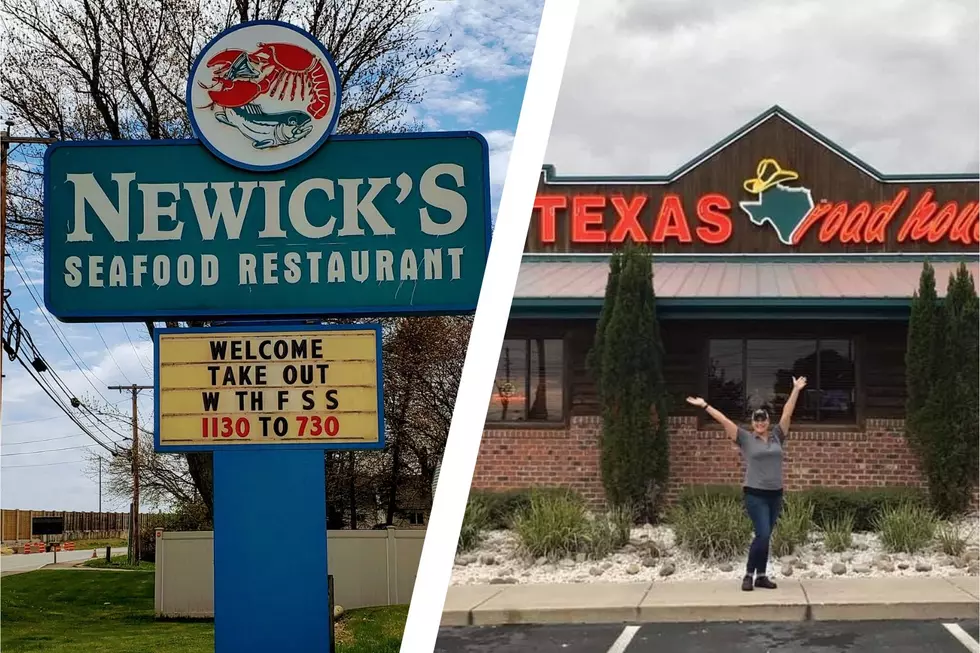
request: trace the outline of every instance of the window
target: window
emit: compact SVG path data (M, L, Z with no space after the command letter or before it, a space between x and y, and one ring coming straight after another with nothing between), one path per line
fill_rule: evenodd
M563 418L564 390L564 362L563 341L559 339L504 339L487 418L487 422L561 422Z
M793 377L807 376L808 384L798 399L794 414L794 421L834 423L856 421L856 396L853 341L845 339L711 339L709 343L708 402L736 421L744 419L756 408L763 407L777 420L791 389Z

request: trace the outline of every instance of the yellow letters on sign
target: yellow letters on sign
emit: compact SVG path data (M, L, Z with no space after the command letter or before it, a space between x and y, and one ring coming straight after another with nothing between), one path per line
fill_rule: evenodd
M199 446L211 448L216 445L291 444L324 442L369 444L379 442L378 332L373 329L267 332L244 331L240 332L217 331L202 333L162 333L159 337L157 363L160 446Z

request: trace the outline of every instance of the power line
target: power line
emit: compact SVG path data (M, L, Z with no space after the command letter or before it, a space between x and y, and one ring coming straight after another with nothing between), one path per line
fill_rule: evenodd
M83 425L68 410L51 392L47 385L36 375L30 365L26 364L19 355L16 359L32 378L58 407L81 429L84 434L111 453L114 453L114 449L100 440Z
M52 449L6 453L0 453L0 457L5 456L13 456L22 455L39 454L51 452L55 452L73 450L93 447L96 444L90 444L88 445L82 445Z
M18 342L12 346L15 356L19 356L19 344L21 340L25 341L35 359L33 367L37 368L38 361L44 365L44 369L39 371L47 371L49 377L59 388L69 401L73 408L83 408L83 414L88 411L85 417L96 431L101 431L99 423L117 436L127 439L127 437L114 429L84 404L76 398L74 394L54 368L47 364L33 340L31 334L21 324L16 310L10 305L9 300L4 300L5 307L9 310L5 313L5 317L10 316L11 326L17 326ZM98 393L98 388L93 384L87 374L81 368L76 360L72 358L79 370L86 379ZM66 342L62 341L62 343L71 358L71 353ZM60 339L58 332L48 320L54 334ZM39 383L53 390L48 384L36 378ZM32 294L35 304L39 303L37 298ZM47 321L47 317L42 308L42 314ZM107 397L100 394L108 403ZM106 435L111 442L113 437ZM23 281L23 275L19 275Z
M26 273L26 268L14 248L9 251L15 259L14 269L26 287L28 292L44 319L66 351L73 362L86 380L103 400L107 403L111 403L89 377L89 373L92 373L91 369L85 370L79 362L82 358L74 348L70 346L67 336L62 337L63 333L49 318L47 313L35 293L33 287L33 282ZM20 269L24 267L24 273Z
M63 419L65 415L56 415L54 416L25 420L14 422L8 422L3 424L4 427L9 427L46 421L57 419ZM117 406L122 403L130 401L125 399L110 405Z
M133 349L137 359L140 364L143 368L147 375L152 377L153 375L152 371L147 367L143 360L143 358L140 354L138 349L130 336L126 323L122 323L123 330Z
M37 467L59 465L66 464L81 463L88 462L85 460L74 460L70 461L66 461L47 463L34 464L16 465L8 465L0 466L0 469L9 469L20 468Z
M7 423L2 426L9 427L18 425L36 423L44 421L49 421L55 419L63 419L65 415L56 415L54 416L34 419Z
M80 434L77 433L69 435L37 440L28 440L16 442L8 442L0 440L0 445L5 446L12 446L26 444L36 444L78 437ZM58 416L63 418L65 416Z
M87 406L75 398L71 392L53 369L45 363L47 373L59 384L60 388L67 398L71 406L75 408L87 408ZM56 402L62 409L83 432L90 434L87 427L82 425L80 421L73 415L67 409L61 402L56 400ZM39 373L35 380L46 392L54 401L52 393L54 390ZM111 442L115 444L111 436L102 432L94 420L83 412L94 430L107 438ZM29 369L18 353L17 359L33 377L33 365ZM34 352L36 359L43 362L43 358L32 342L32 348ZM125 438L127 437L116 431L100 420L98 420L112 432L121 437Z
M132 385L132 383L114 356L111 348L106 341L98 324L94 324L97 333L100 339L103 343L110 358L122 375L128 384Z

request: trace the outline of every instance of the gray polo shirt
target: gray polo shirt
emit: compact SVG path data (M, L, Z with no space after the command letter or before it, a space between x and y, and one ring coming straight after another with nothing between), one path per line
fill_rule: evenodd
M778 424L772 425L769 439L765 440L738 426L735 442L740 448L742 456L746 464L746 469L744 487L765 490L780 490L783 486L783 477L782 470L784 433Z

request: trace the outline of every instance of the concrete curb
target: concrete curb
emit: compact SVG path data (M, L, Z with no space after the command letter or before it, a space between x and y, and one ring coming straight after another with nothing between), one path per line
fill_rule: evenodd
M731 581L708 581L681 583L599 583L532 585L450 586L442 619L441 626L490 626L528 624L601 624L679 622L738 622L859 621L912 619L919 620L976 618L980 610L980 579L970 578L867 578L796 580L782 579L777 590L742 592Z

